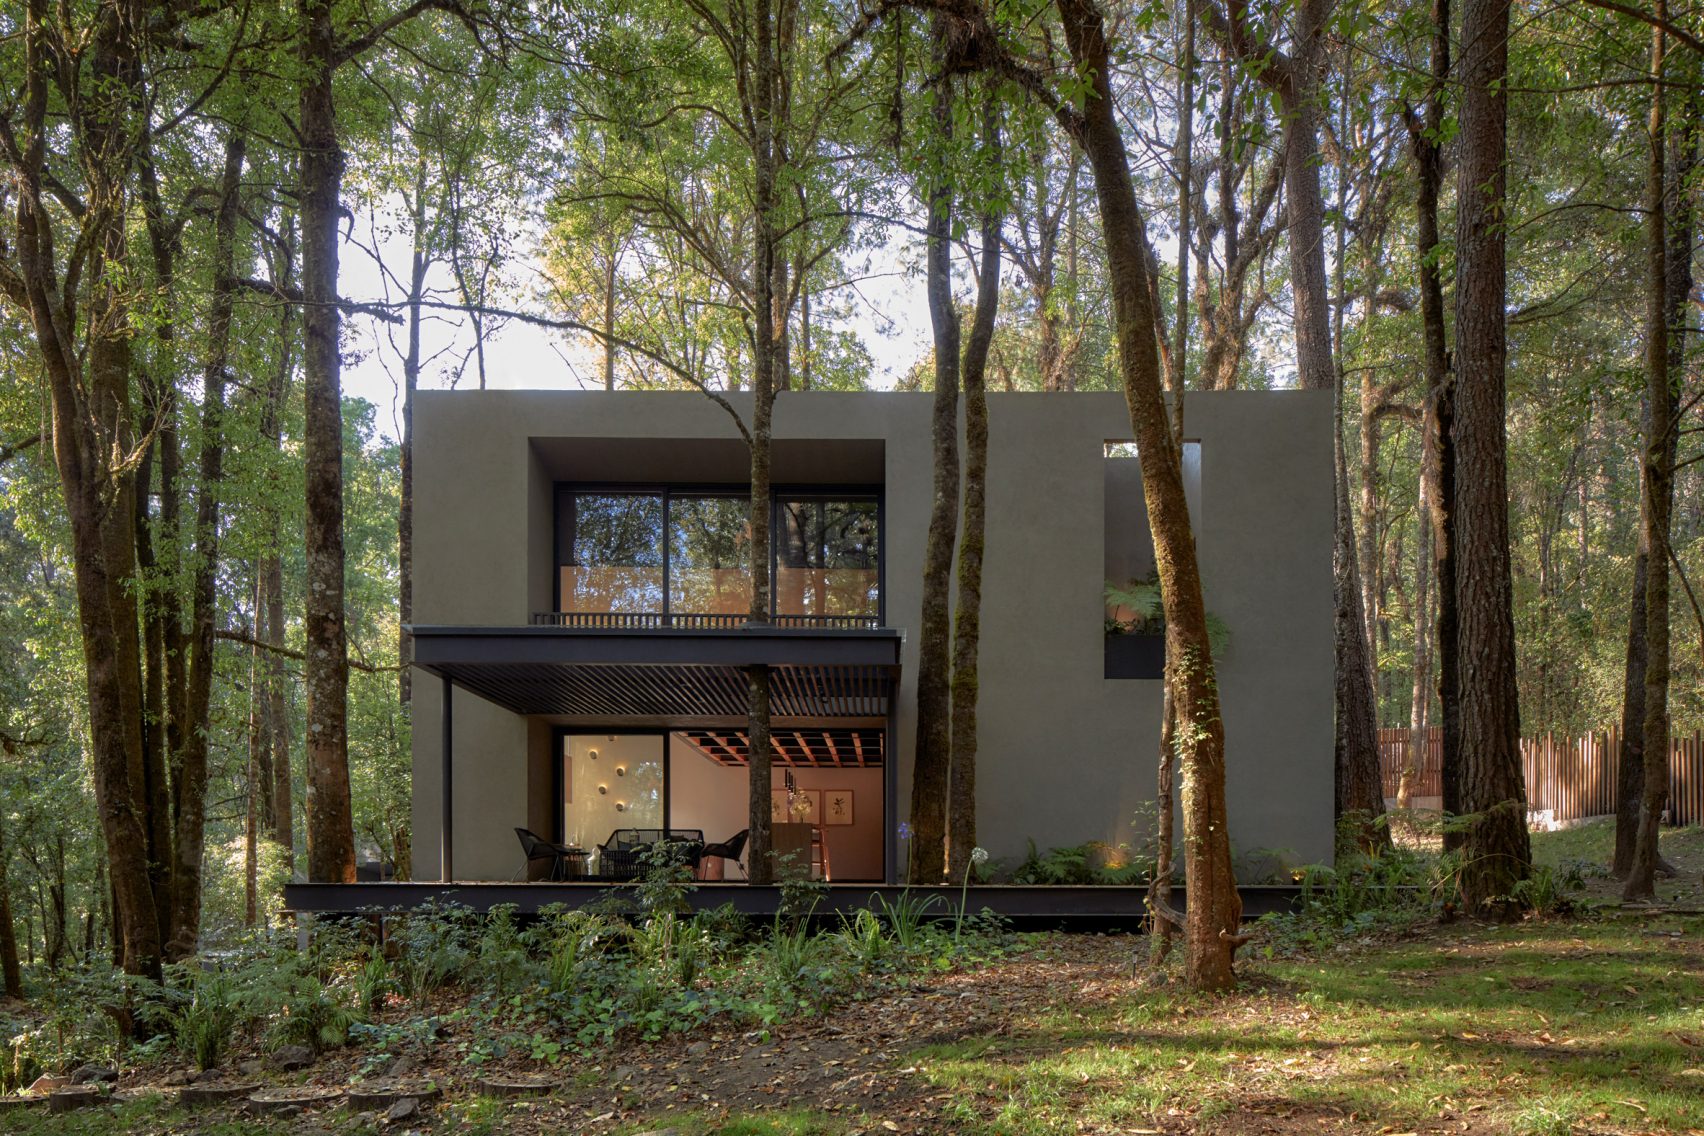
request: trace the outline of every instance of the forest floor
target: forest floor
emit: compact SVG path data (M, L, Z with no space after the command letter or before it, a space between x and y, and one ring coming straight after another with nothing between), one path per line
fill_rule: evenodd
M1196 998L1147 981L1133 962L1146 948L1140 937L1038 935L1025 950L984 968L939 976L769 1033L708 1033L618 1049L601 1058L469 1068L449 1042L417 1056L445 1095L398 1122L332 1105L289 1116L250 1117L233 1106L187 1112L156 1087L165 1069L128 1074L119 1088L136 1100L58 1117L34 1110L0 1114L0 1130L26 1136L68 1133L325 1134L394 1133L769 1136L922 1133L1006 1134L1173 1133L1530 1134L1680 1132L1704 1136L1704 918L1697 914L1704 831L1666 833L1665 853L1682 871L1661 889L1670 909L1620 909L1605 881L1590 880L1583 914L1506 926L1428 924L1291 958L1259 938L1246 950L1241 991L1220 999ZM1554 866L1602 859L1606 833L1594 827L1534 837L1537 858ZM281 1084L345 1086L376 1069L375 1056L352 1048L329 1055ZM475 1080L495 1074L545 1074L558 1087L548 1096L509 1100L478 1095Z

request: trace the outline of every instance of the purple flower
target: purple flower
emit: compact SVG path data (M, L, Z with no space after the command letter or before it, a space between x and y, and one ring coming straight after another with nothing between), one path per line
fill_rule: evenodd
M903 841L908 841L912 835L912 829L908 822L901 822L898 826L897 830L899 839Z

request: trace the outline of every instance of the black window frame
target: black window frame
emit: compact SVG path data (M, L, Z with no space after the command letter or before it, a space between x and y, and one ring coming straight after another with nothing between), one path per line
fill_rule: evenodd
M885 497L884 487L863 485L784 484L772 487L770 503L770 615L776 617L776 588L780 543L775 537L782 527L781 503L784 499L857 502L872 502L876 505L877 621L880 626L886 626L886 589L887 545Z

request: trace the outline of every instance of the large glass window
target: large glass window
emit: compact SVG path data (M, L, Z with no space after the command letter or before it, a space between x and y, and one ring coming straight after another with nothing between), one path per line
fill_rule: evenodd
M777 509L775 604L777 614L819 616L879 616L880 594L878 505L874 499L798 496L778 498Z
M571 541L568 560L560 569L560 611L588 613L642 613L663 611L664 569L664 500L661 494L619 493L574 493L570 509Z
M564 489L559 499L559 612L586 615L743 617L750 609L752 544L748 496L735 490ZM826 493L786 493L776 497L771 538L773 613L782 616L874 617L880 615L879 509L876 498Z
M669 569L669 609L676 613L741 615L749 612L751 595L749 497L717 496L686 496L671 493L668 503Z
M561 734L562 791L562 842L586 849L605 843L616 829L664 827L664 739L656 735Z

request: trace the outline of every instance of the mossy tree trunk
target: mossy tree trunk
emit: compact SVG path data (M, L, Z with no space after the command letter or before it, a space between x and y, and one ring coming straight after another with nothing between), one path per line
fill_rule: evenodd
M909 877L914 884L941 883L945 874L946 817L951 753L951 584L960 490L958 427L960 326L951 291L951 251L954 190L949 175L942 169L929 193L926 259L926 289L934 340L934 378L932 432L933 495L925 548L918 639L917 711L910 814L911 838ZM934 86L934 122L943 144L951 142L953 83L947 79ZM937 16L934 28L936 59L945 58L947 19Z
M977 841L976 810L977 719L982 567L985 546L986 490L989 432L985 376L998 308L1001 270L1001 219L990 205L982 217L975 312L963 359L965 450L962 523L957 552L958 595L953 625L951 696L951 750L948 819L948 878L965 879ZM984 107L982 149L993 163L1000 161L1001 141L998 109L991 93Z
M1058 5L1072 62L1090 86L1080 110L1060 109L1059 116L1083 146L1094 174L1111 285L1121 375L1138 452L1164 604L1168 681L1176 701L1186 868L1190 892L1185 933L1187 986L1198 991L1226 990L1235 984L1234 952L1245 939L1240 933L1241 905L1232 868L1225 801L1225 741L1196 554L1177 447L1165 403L1150 295L1145 229L1114 107L1104 15L1094 0L1059 0Z

